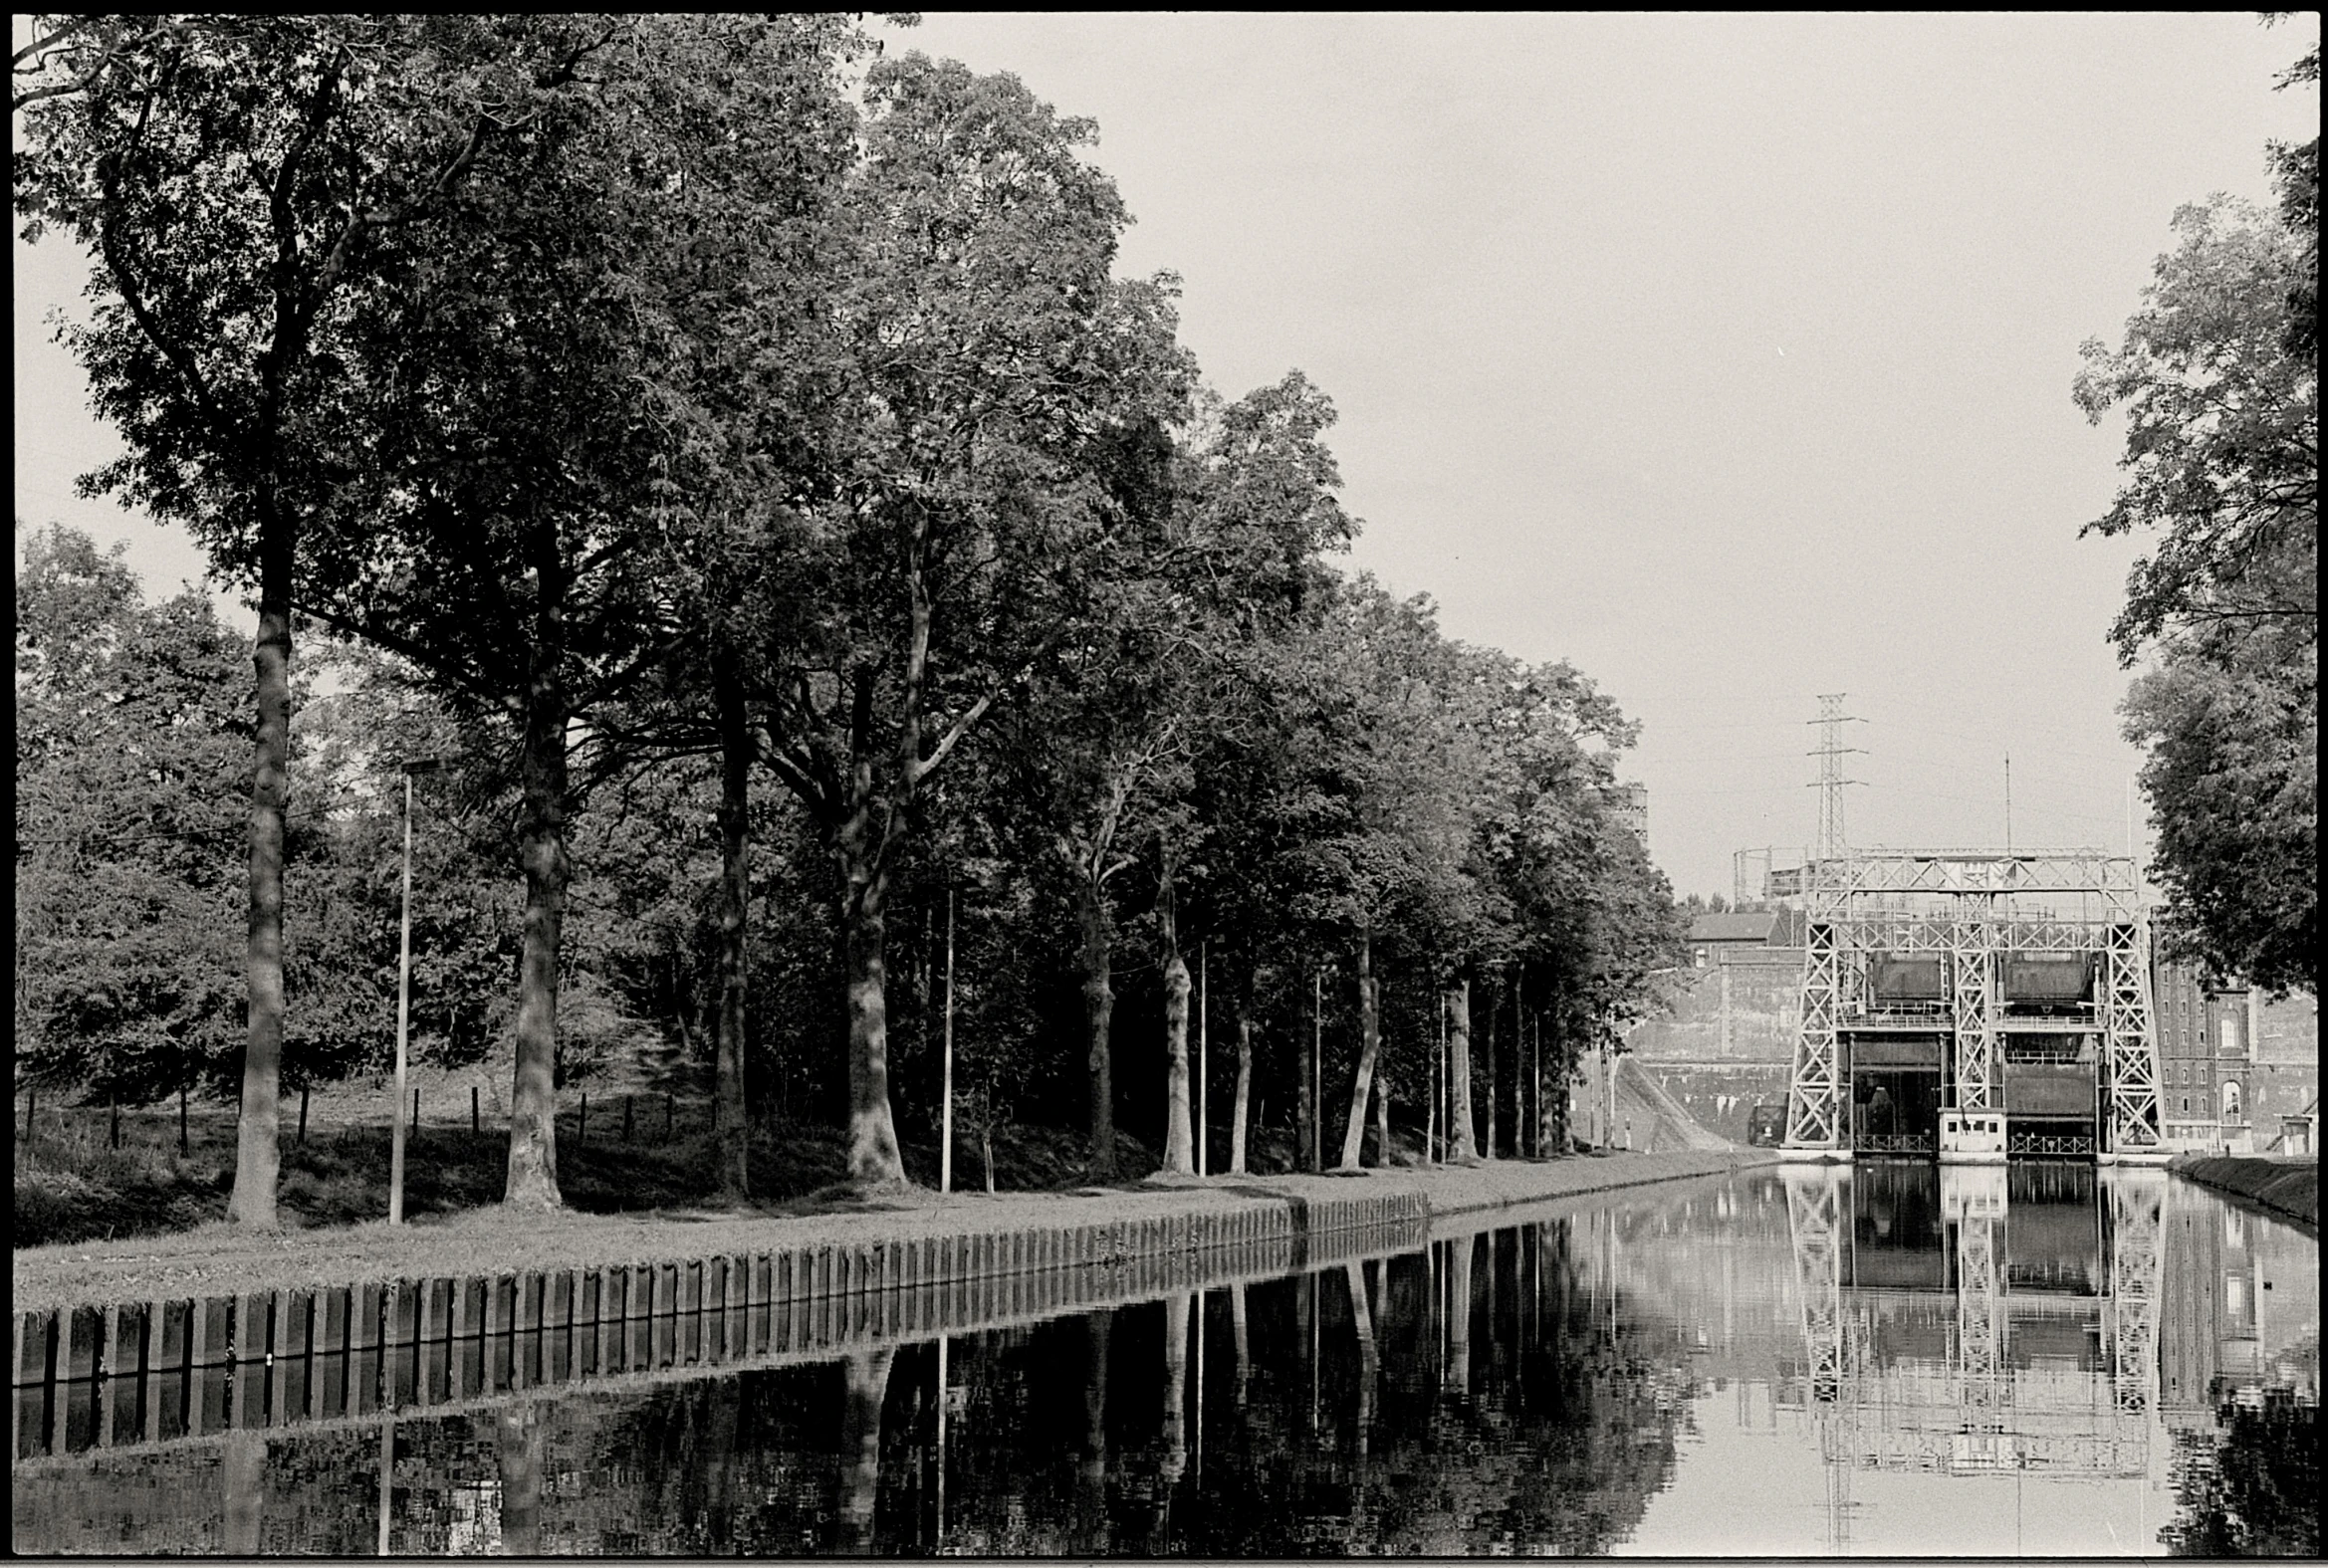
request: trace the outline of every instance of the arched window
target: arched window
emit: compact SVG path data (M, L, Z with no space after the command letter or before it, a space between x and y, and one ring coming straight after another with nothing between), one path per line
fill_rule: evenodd
M2240 1084L2235 1080L2225 1080L2220 1087L2221 1109L2220 1119L2227 1124L2240 1120Z

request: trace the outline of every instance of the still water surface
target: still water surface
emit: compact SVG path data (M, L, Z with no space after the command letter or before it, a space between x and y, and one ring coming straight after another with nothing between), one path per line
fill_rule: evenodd
M490 1408L18 1460L11 1475L17 1552L466 1553L1252 1555L1552 1553L2083 1555L2317 1551L2318 1261L2316 1240L2164 1175L2036 1165L1970 1173L1870 1163L1851 1173L1761 1171L1570 1202L1437 1230L1428 1247L1278 1278L809 1365L682 1372L659 1384L536 1392Z

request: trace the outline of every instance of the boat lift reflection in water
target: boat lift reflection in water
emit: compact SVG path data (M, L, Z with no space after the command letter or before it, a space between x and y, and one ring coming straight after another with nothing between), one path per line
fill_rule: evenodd
M2144 1477L2165 1450L2157 1419L2157 1320L2161 1273L2161 1210L2170 1179L2162 1172L2048 1163L1963 1167L1886 1162L1857 1168L1789 1168L1784 1172L1804 1339L1803 1373L1779 1399L1812 1415L1829 1472L1830 1547L1847 1549L1850 1471L1862 1468L1930 1470L1961 1474L2022 1469L2096 1478Z

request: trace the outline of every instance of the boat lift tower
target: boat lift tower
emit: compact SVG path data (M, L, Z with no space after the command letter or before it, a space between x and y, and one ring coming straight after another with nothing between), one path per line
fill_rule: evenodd
M2090 1154L2100 1163L2165 1163L2165 1148L2151 995L2151 936L2132 859L2098 849L1882 851L1846 849L1805 867L1805 951L1782 1155L1792 1160L1841 1161L1878 1144L1895 1153L1935 1153L1943 1163L2001 1163L2009 1153ZM1935 1133L1885 1141L1856 1126L1851 1089L1855 1055L1921 1050L1930 1041L1941 1079ZM2072 1140L2050 1135L2032 1115L2017 1129L2007 1091L2008 1044L2011 1060L2069 1064L2018 1073L2025 1083L2045 1074L2090 1073L2091 1135Z

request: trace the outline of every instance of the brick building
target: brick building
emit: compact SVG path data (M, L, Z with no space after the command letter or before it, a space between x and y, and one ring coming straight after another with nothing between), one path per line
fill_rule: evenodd
M2252 1125L2248 1117L2249 1039L2246 990L2209 986L2204 975L2181 964L2159 963L2154 971L2153 1002L2166 1137L2181 1148L2252 1150Z
M2185 965L2161 962L2154 969L2153 998L2165 1130L2170 1145L2187 1149L2262 1152L2284 1145L2285 1123L2316 1110L2318 1087L2317 1000L2297 995L2274 1003L2245 988L2211 985L2207 976Z

